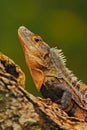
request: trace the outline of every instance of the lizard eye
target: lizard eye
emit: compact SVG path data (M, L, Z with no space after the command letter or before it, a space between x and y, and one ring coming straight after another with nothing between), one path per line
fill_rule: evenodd
M36 43L43 41L42 40L42 38L40 36L36 35L32 37L32 41Z
M37 38L35 38L35 41L37 42L41 41Z

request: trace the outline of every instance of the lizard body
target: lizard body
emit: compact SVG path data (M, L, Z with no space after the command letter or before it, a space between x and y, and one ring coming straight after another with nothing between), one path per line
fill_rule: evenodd
M56 48L50 48L42 39L39 35L33 33L23 26L21 26L18 30L18 35L22 45L24 51L26 62L29 68L30 72L32 76L37 89L37 90L41 91L42 95L46 98L51 98L51 100L59 104L60 104L61 108L70 115L73 116L77 117L85 121L87 121L87 86L77 79L72 73L66 66L65 59L61 50Z

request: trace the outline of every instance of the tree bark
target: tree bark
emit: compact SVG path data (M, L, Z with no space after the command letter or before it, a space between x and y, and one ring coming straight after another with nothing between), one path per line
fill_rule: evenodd
M64 111L60 109L58 105L54 103L49 99L44 99L37 97L34 96L28 92L24 89L25 80L25 76L24 74L18 65L17 65L9 58L1 53L0 54L0 130L87 130L87 123L84 122L74 117L69 117Z

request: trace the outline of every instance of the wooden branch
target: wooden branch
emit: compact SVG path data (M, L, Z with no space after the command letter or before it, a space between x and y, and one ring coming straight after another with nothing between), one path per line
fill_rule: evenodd
M54 103L49 99L44 99L37 97L36 97L29 93L24 89L25 79L24 73L22 71L18 65L17 65L10 59L1 53L0 54L0 130L87 130L87 123L84 122L74 117L69 117L65 112L60 109L59 109L58 105Z

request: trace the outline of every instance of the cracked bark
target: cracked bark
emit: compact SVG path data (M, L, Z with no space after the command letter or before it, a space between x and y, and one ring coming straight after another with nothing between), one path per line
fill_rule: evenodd
M74 117L69 117L65 112L60 109L59 109L58 105L54 103L49 99L44 99L37 97L34 96L28 92L24 89L25 80L25 76L24 74L18 65L17 65L9 58L1 53L0 54L0 130L87 130L87 123L83 122L80 120Z

